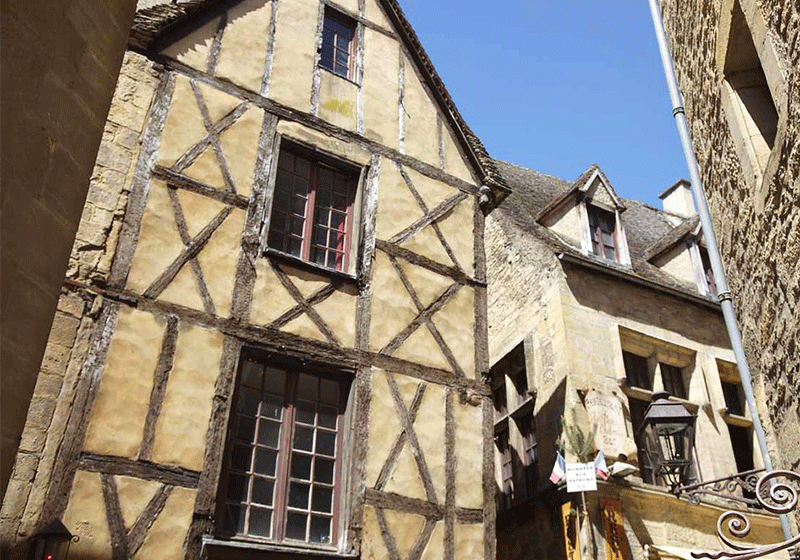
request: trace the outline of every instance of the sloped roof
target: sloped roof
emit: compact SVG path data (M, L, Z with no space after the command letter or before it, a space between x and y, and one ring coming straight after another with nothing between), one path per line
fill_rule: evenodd
M385 10L422 74L427 84L453 128L461 135L461 143L477 168L483 172L482 181L493 190L498 201L506 197L509 191L508 185L480 140L466 123L412 27L396 0L377 0ZM160 39L200 18L211 9L224 10L242 0L188 0L183 2L158 4L137 11L128 43L135 48L146 50L150 48Z
M548 245L556 253L564 253L572 258L635 280L642 280L659 285L673 292L679 292L695 299L700 298L711 304L712 300L689 288L647 261L648 249L674 238L695 222L691 217L676 227L671 224L666 213L641 202L630 199L623 199L627 210L620 214L631 258L631 268L583 253L577 248L565 242L546 227L537 223L534 218L555 199L562 198L573 189L576 182L564 180L496 159L496 164L512 191L492 214L505 221L515 228L519 234L534 237ZM577 179L586 178L584 173Z

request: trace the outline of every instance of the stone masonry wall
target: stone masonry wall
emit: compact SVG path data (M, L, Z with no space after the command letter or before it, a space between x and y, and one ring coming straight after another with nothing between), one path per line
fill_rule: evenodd
M62 289L14 466L0 514L0 551L7 553L18 543L22 543L35 532L55 458L75 395L75 386L89 346L89 339L103 298L80 295L66 283ZM85 206L70 257L67 278L103 287L109 273L139 151L139 140L157 81L157 74L152 64L141 56L127 51L123 64L93 172Z
M761 416L775 450L773 461L777 467L800 469L800 322L798 318L800 311L800 204L800 88L797 71L800 66L800 8L796 2L785 0L765 0L757 4L742 0L743 9L759 10L767 27L767 38L771 41L786 74L787 107L777 107L781 118L773 158L778 159L773 173L769 167L764 185L749 185L745 180L721 103L720 81L715 62L717 31L721 8L720 0L662 0L665 22L685 103L693 140L721 249L751 368L755 376L756 396L763 408Z

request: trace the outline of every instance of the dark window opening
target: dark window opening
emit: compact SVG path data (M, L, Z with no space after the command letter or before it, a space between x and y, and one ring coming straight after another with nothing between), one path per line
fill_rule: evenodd
M687 396L682 370L678 367L661 363L660 366L664 390L668 392L671 395L686 400Z
M527 374L525 370L520 370L513 377L513 383L516 391L517 401L517 406L525 402L529 396L528 389Z
M652 390L652 380L650 376L648 362L647 358L628 352L623 351L623 357L627 382L629 386L648 390Z
M525 476L525 485L526 497L533 497L535 493L539 476L537 443L532 412L521 419L519 423L519 427L523 442L523 460Z
M346 382L314 372L272 366L254 358L243 359L230 425L224 471L221 482L219 519L222 531L227 534L252 536L275 541L291 541L330 545L335 544L337 523L343 437L342 428L347 395Z
M711 266L709 256L706 248L700 246L699 249L702 266L706 283L706 287L710 295L715 296L717 295L717 289L715 280Z
M729 424L728 428L738 473L755 469L754 468L752 433L748 428Z
M498 452L500 457L501 471L501 486L498 497L498 511L505 511L511 508L513 500L514 491L512 450L509 444L509 432L505 430L498 433L495 439Z
M304 151L282 148L279 157L271 216L268 244L272 249L333 270L346 272L353 228L353 210L358 174L355 170L348 170L334 167L326 162L316 160Z
M744 409L740 385L736 383L724 382L723 380L722 386L725 403L728 413L733 415L744 416Z
M592 254L608 260L614 261L618 260L615 241L615 231L616 219L614 213L602 209L592 205L587 205L590 234L592 243Z
M344 15L326 8L323 25L322 45L320 56L320 65L340 76L351 79L354 73L354 50L356 22Z
M634 438L637 447L640 472L643 482L653 484L657 484L653 471L646 445L646 441L641 429L649 402L636 399L629 399L630 414Z
M493 389L493 399L496 419L506 415L508 412L506 392L506 387L504 383L502 383Z

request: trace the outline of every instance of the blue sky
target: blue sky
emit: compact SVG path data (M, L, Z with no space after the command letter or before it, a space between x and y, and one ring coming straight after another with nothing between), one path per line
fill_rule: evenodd
M593 162L600 165L619 194L661 207L657 195L687 173L673 117L656 43L647 0L399 0L464 117L494 157L566 179L574 179Z

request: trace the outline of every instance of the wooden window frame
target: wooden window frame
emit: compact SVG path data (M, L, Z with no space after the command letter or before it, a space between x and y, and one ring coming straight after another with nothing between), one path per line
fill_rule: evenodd
M269 250L292 259L301 261L313 267L345 274L350 274L356 210L357 195L362 169L317 152L287 140L281 140L276 167L267 243ZM328 256L331 251L338 253L338 249L329 246L330 238L326 237L329 245L321 248L324 253L324 263L315 262L312 252L318 246L314 240L315 232L323 225L316 223L317 212L322 208L328 209L328 223L324 226L327 232L335 231L331 226L331 216L335 213L344 213L342 253L341 263L334 261L334 266L328 266ZM319 178L321 169L332 173L334 182L338 176L343 179L348 189L345 194L346 204L343 210L332 206L318 207L319 192L324 190L320 184ZM281 167L283 154L288 154L295 158L301 158L309 163L308 185L304 195L295 186L295 179L299 177L295 169L291 172ZM305 202L302 216L293 211L292 202L297 196L305 197ZM292 187L286 190L280 183L280 172L291 173ZM302 235L292 231L292 220L302 220ZM279 191L285 194L289 201L285 208L279 208ZM299 254L295 254L288 244L292 239L300 241ZM285 215L283 226L278 223L279 212ZM278 241L279 235L284 241ZM331 192L332 198L337 193Z
M328 6L324 8L322 35L320 39L320 51L319 66L338 76L352 81L355 75L355 60L358 22L346 15ZM325 49L325 33L328 26L329 22L336 23L351 30L352 34L348 42L348 59L346 76L336 71L339 66L336 59L337 50L342 51L337 45L337 40L339 35L334 32L334 43L329 46L332 50L331 66L326 64L322 56Z
M648 358L635 353L623 350L623 360L625 368L626 381L629 386L648 391L653 391L653 381L648 362Z
M614 262L620 262L620 258L619 243L617 237L618 226L616 213L588 202L586 206L587 213L589 232L590 249L592 254L600 258ZM603 226L604 219L612 225L611 231L604 231ZM610 236L613 245L607 246L603 238L603 234ZM606 249L611 249L613 252L613 259L606 256Z
M521 418L518 424L522 442L522 456L525 475L525 486L526 496L530 498L534 496L539 477L538 466L538 443L536 438L533 412L530 412Z
M496 433L495 440L500 462L500 476L501 482L498 495L498 511L503 512L512 508L514 497L514 469L512 448L510 440L510 431L506 428Z
M670 395L686 401L688 397L683 371L680 367L660 362L659 367L661 374L663 387Z
M348 423L346 419L352 373L321 365L302 364L294 360L266 357L260 352L245 350L240 361L226 443L223 467L220 478L216 515L216 531L222 537L240 540L331 549L338 547L342 522L347 517L343 511L345 478L344 468L347 454L345 432ZM256 479L270 477L269 472L256 472L257 451L266 445L259 441L259 423L265 420L275 420L261 415L261 403L265 402L266 381L262 381L259 406L256 410L252 441L237 439L237 430L242 419L251 417L239 411L239 401L245 384L242 379L246 365L253 362L263 367L264 380L270 369L282 371L285 377L278 447L273 476L274 486L271 508L270 533L268 537L247 532L247 522L254 504L252 494ZM339 396L337 405L324 404L319 398L313 404L337 408L336 420L335 449L333 457L318 452L317 431L331 433L334 428L321 424L317 410L312 430L312 452L294 448L293 441L296 432L300 377L303 373L316 379L318 390L323 379L338 385ZM292 509L289 505L289 488L292 478L291 468L293 456L298 450L302 455L311 457L311 473L307 482L306 540L286 538L286 522ZM314 490L317 486L331 489L331 513L319 511L317 517L330 518L329 542L310 541ZM245 501L229 499L229 485L230 475L246 476L247 482ZM237 532L228 526L227 505L243 508L245 532ZM243 473L231 465L235 447L250 447L249 468ZM332 482L317 481L315 466L317 457L333 461ZM300 421L300 427L308 429L312 426ZM262 504L256 504L261 509L268 509Z

